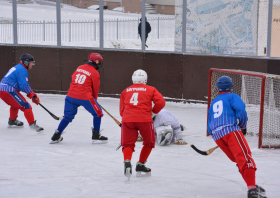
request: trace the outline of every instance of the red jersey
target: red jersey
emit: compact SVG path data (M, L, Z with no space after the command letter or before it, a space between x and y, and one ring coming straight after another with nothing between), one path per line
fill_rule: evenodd
M96 69L92 66L88 64L86 64L78 67L72 76L72 81L67 95L70 97L77 99L88 100L93 98L97 100L99 91L100 83L100 75Z
M122 117L122 122L152 122L152 120L151 111L152 111L156 114L162 109L163 109L165 105L165 101L162 95L158 92L156 88L143 84L133 84L133 85L127 88L121 93L120 102L120 114ZM152 108L152 102L156 105Z

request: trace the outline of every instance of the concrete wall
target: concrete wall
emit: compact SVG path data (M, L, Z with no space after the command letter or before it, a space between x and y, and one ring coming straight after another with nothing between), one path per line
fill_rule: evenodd
M175 15L175 7L174 5L170 6L172 5L155 5L155 9L156 9L158 13L163 14L171 15Z
M100 53L104 58L104 67L100 72L101 80L100 93L113 96L121 93L124 89L132 84L131 76L134 71L138 69L144 69L148 75L148 84L155 87L166 97L181 99L189 99L202 100L206 101L205 97L208 92L208 76L210 68L239 69L277 74L280 75L280 60L273 59L257 58L231 57L225 56L221 57L217 56L191 55L144 52L115 51L103 50L102 51L96 50L81 49L53 48L14 46L0 46L0 59L2 62L0 72L0 78L2 79L9 69L18 63L22 53L31 53L35 58L36 64L29 72L29 81L32 88L40 93L54 93L67 92L71 79L72 74L78 66L85 63L89 53L94 52Z
M141 13L141 1L139 0L122 0L122 5L124 9L124 12L127 13Z

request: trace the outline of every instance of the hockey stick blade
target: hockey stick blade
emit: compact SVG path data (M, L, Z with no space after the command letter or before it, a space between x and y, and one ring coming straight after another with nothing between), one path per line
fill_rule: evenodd
M202 151L198 149L192 144L190 146L198 153L202 155L209 155L216 149L220 147L216 146L206 151Z
M53 114L40 103L38 104L49 113L54 119L58 120L62 119L58 117Z

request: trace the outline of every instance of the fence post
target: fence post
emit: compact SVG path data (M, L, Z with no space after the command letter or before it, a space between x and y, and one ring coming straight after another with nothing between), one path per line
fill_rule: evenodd
M45 19L43 22L43 41L45 41Z
M159 38L159 29L160 31L159 24L159 16L158 19L158 40Z
M71 18L69 21L69 42L71 42Z
M118 39L118 17L117 19L117 41Z
M145 8L146 0L142 0L141 3L141 34L142 48L143 52L145 50L145 46L146 32L146 25L145 12Z
M94 19L94 41L96 41L96 19Z
M186 12L187 4L187 0L183 0L183 5L182 20L182 53L185 53L186 51Z
M61 45L61 7L60 0L57 0L56 3L56 7L57 23L57 46L60 47Z
M272 14L273 0L269 0L268 9L268 22L267 37L267 57L270 57L271 55L271 36L272 30L271 32L272 24Z
M100 27L99 31L100 45L99 47L102 49L104 48L104 31L103 26L104 28L103 12L104 1L103 0L99 0L99 27Z
M13 42L15 45L18 44L17 28L17 0L14 0L12 1L13 3L12 7L13 5Z
M139 39L138 26L140 22L140 20L138 16L137 27L137 39Z

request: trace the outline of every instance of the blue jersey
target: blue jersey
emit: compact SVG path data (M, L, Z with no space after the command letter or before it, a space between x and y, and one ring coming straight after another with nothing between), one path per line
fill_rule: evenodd
M247 117L247 113L245 109L245 105L240 96L234 93L222 93L212 101L210 107L208 111L208 125L207 129L209 134L212 135L212 136L215 141L230 133L231 132L240 130L240 128L242 128L246 127L248 118ZM239 120L239 124L237 123L237 119Z
M15 66L11 68L1 81L0 87L0 91L14 92L17 91L19 92L22 91L28 94L32 91L28 81L28 73L27 69L20 63Z

